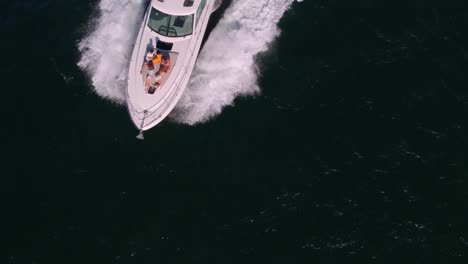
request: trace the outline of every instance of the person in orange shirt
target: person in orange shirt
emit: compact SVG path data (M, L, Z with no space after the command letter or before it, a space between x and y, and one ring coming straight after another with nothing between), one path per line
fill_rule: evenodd
M154 66L155 64L155 66L160 64L162 60L162 53L159 51L157 51L155 56L152 60Z

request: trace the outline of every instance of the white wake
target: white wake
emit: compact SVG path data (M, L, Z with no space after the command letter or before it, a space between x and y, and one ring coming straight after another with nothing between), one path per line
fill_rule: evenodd
M198 59L189 84L171 116L175 120L182 123L193 124L206 121L220 113L225 106L232 105L235 97L255 94L259 92L259 88L257 84L257 68L255 62L255 55L268 49L268 45L280 34L277 23L294 0L234 0L210 35Z
M220 113L225 106L232 105L235 98L239 96L251 95L260 92L257 83L257 69L255 61L255 55L268 49L268 45L280 34L277 23L294 0L232 0L232 4L225 12L224 16L210 35L199 57L189 84L171 116L176 122L194 124L206 121ZM99 15L91 24L87 36L77 44L81 57L78 64L89 76L95 91L98 95L117 103L124 103L128 65L134 43L145 6L146 0L101 0L98 7Z
M101 0L98 7L99 16L92 22L87 36L78 43L78 48L81 54L81 56L78 66L88 74L91 80L96 93L102 97L109 99L114 102L121 103L125 103L125 97L126 81L128 73L128 63L130 59L134 42L137 35L139 26L142 21L142 15L144 11L146 0Z

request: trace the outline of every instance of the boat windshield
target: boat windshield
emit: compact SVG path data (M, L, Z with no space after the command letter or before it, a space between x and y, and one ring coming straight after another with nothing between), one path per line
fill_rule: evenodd
M171 37L180 37L187 36L192 34L193 22L193 14L185 16L181 16L171 15L165 13L158 10L153 7L151 12L149 21L148 26L154 31L164 36Z

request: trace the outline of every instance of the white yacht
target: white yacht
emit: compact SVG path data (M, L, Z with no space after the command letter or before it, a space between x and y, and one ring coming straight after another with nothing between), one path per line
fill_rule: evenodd
M142 131L152 128L164 119L175 106L182 94L189 80L197 58L210 15L220 4L221 0L149 0L147 8L136 41L129 66L128 85L126 96L128 111L133 122L140 131L138 138L143 138Z

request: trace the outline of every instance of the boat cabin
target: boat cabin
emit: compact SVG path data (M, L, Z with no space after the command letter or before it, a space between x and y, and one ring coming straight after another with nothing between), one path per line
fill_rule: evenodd
M197 23L206 5L206 0L153 0L153 4L148 22L148 26L155 32L164 37L172 38L185 37L192 35L197 25Z

